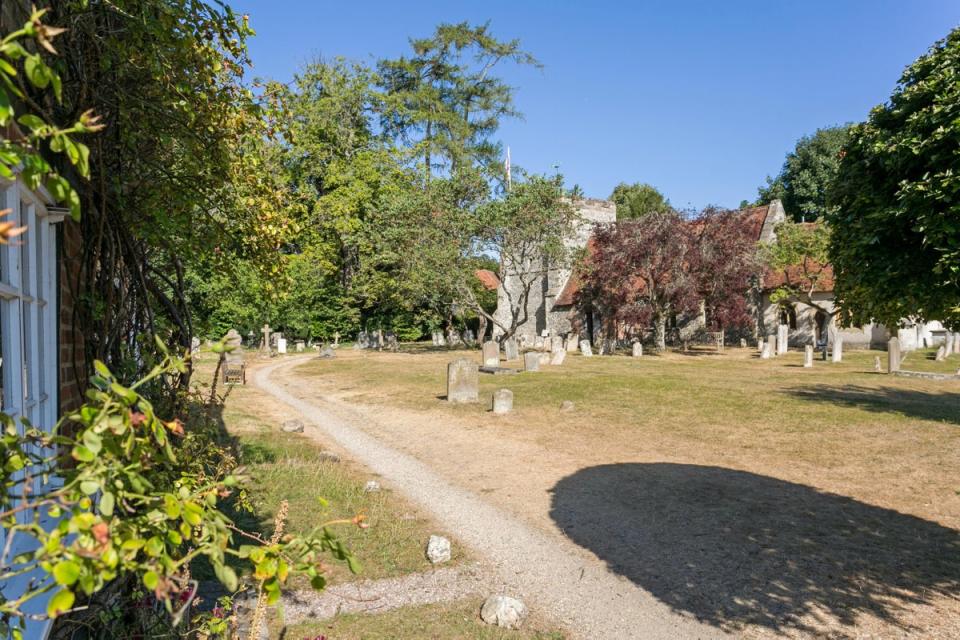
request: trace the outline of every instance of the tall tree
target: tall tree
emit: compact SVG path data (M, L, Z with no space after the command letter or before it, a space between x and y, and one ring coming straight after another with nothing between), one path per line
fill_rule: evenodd
M383 115L382 123L386 131L409 143L413 154L421 158L428 177L436 170L454 172L469 165L499 171L500 146L490 138L498 129L503 118L520 116L513 103L513 88L492 73L501 62L540 66L535 57L521 49L519 40L501 41L490 34L489 23L477 26L463 22L456 24L440 24L431 38L411 39L412 56L379 62L380 83L386 94L389 106Z
M757 247L749 219L735 211L709 208L697 215L692 222L696 235L696 250L692 265L696 274L698 294L708 310L708 327L716 331L747 330L753 326L754 319L750 309L749 297L759 266Z
M820 128L814 134L802 137L797 142L794 150L788 153L782 169L776 178L767 178L767 184L758 189L758 204L764 204L774 199L781 199L788 214L798 221L813 221L830 214L829 193L837 174L843 147L848 137L849 125Z
M832 288L833 269L830 263L829 250L831 231L826 223L798 223L787 221L775 226L776 240L769 243L762 243L760 247L760 258L767 271L775 276L779 283L770 293L770 299L774 304L800 302L821 312L827 320L828 327L833 325L836 310L833 305L817 298L814 293Z
M617 220L639 219L650 213L657 212L664 212L672 210L669 200L657 189L651 185L643 183L628 184L622 182L614 188L610 198L617 206Z
M833 212L829 216L834 231L829 251L836 274L836 296L846 322L860 323L875 319L893 328L904 318L937 319L955 327L960 326L960 116L960 29L955 29L907 68L888 102L874 108L867 121L854 127L839 169Z
M595 225L593 233L593 249L587 260L584 276L585 292L609 319L639 326L653 325L655 346L661 350L666 349L666 325L671 314L697 311L700 301L696 272L689 267L695 260L695 234L692 226L675 211L649 213L641 219Z

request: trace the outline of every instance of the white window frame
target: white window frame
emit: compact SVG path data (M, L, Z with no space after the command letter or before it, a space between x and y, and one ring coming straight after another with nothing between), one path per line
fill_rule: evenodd
M22 416L35 427L50 432L59 418L59 320L56 227L64 218L64 214L50 208L54 201L45 189L31 191L19 176L14 180L0 180L0 210L10 210L0 219L26 228L25 233L0 246L0 345L2 361L0 376L2 409L19 423ZM50 621L29 621L23 636L29 640L46 638L51 626ZM24 609L30 613L42 613L45 609L47 597L37 597ZM19 588L15 583L3 586L8 595ZM24 582L37 576L19 576L10 582ZM31 490L38 492L43 489L39 476ZM23 522L32 519L32 514L22 513ZM41 518L44 526L52 525L54 521ZM4 542L5 535L0 530L0 543ZM14 539L13 548L20 546Z

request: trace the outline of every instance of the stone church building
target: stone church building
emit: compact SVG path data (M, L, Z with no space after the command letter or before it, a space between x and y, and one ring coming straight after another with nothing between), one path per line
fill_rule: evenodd
M799 348L808 344L832 344L839 336L846 348L884 348L891 335L885 326L873 323L860 327L841 328L832 321L834 302L832 269L830 265L817 265L822 272L809 303L799 300L776 303L771 300L771 294L795 274L766 272L761 277L759 290L753 292L755 318L754 339L777 334L779 325L788 325L788 345ZM594 343L599 337L602 319L594 310L586 310L579 304L580 282L571 260L569 264L543 265L528 298L526 320L518 326L516 337L523 344L534 344L540 336L566 337L571 345L584 338ZM616 222L616 206L612 201L583 199L574 202L582 219L567 244L575 256L578 250L588 250L593 224ZM780 200L775 200L766 205L742 209L739 214L748 218L750 232L757 243L776 242L776 226L788 218ZM898 332L902 348L909 350L931 345L944 338L945 331L939 322L923 324L906 323ZM510 324L510 299L518 299L521 287L518 275L508 270L503 283L498 283L498 305L495 316L503 324ZM672 329L674 335L683 340L694 339L705 332L707 310L702 308L699 314L678 318ZM503 331L494 325L495 338Z

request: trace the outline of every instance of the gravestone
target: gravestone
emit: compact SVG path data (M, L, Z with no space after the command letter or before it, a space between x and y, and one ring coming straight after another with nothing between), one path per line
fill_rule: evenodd
M551 354L546 352L539 352L539 362L541 367L550 365L551 360Z
M831 357L832 362L837 363L842 362L843 339L840 335L836 335L834 339L833 348L832 352Z
M385 335L385 346L389 351L395 352L399 351L399 341L397 336L393 331L388 331Z
M303 352L305 349L305 345L306 347L305 341L301 340L297 340L295 343L295 351L298 352Z
M778 354L777 347L777 343L778 337L774 334L770 334L767 339L767 348L770 355L767 357L772 357Z
M944 361L946 358L946 352L945 347L942 343L938 348L937 352L935 357L936 361Z
M592 357L592 346L588 340L582 340L579 342L579 346L581 354L586 357Z
M787 353L788 349L789 327L787 324L781 324L778 326L777 341L777 356Z
M745 338L741 338L740 341L740 348L747 348L747 341Z
M954 336L953 332L948 331L945 335L945 343L944 341L945 349L945 356L948 357L953 354L954 350Z
M803 366L807 368L813 367L814 353L814 346L809 344L805 346L804 355L804 362Z
M901 365L901 352L900 343L898 337L892 337L888 342L888 373L900 371Z
M271 329L268 324L265 324L261 330L263 337L261 345L261 351L270 351L270 345Z
M524 368L525 371L539 371L540 361L540 353L533 351L528 351L523 354Z
M519 358L519 350L516 338L511 337L504 341L503 345L505 357L506 360L515 360Z
M477 364L464 358L448 363L447 380L447 401L451 403L463 403L476 402L478 398L479 376Z
M230 348L231 352L235 352L240 349L242 342L242 338L236 329L230 329L224 337L224 342L226 347Z
M758 339L758 344L757 349L758 353L762 353L764 349L765 344L766 344L763 338L762 337Z
M564 346L566 351L569 353L577 352L578 348L578 335L572 334L567 336Z
M198 337L195 336L191 338L191 354L196 355L200 350L201 342Z
M567 351L563 350L557 350L552 353L550 364L556 366L562 365L565 359Z
M544 348L544 343L545 339L541 336L536 336L534 340L534 349L540 350Z
M360 331L357 336L355 344L355 348L362 349L366 349L368 345L368 336L366 331Z
M340 335L338 331L336 331L334 336L334 345L336 346L340 345L339 344Z
M336 353L331 345L324 345L319 351L318 358L328 359L336 357Z
M498 367L500 362L499 353L499 346L497 342L493 341L488 341L483 343L482 348L482 359L484 366Z
M874 361L874 370L877 374L882 372L882 368L880 358L881 357L877 356Z
M492 400L492 413L499 415L503 415L512 412L513 402L513 392L508 389L499 389L493 393Z
M955 334L954 332L954 352L960 354L960 332L956 332Z
M281 337L277 339L277 352L281 354L287 354L287 340Z
M770 359L772 354L772 349L769 342L762 342L760 357L763 359Z
M634 342L632 345L632 357L642 357L643 353L643 347L642 343L638 342Z

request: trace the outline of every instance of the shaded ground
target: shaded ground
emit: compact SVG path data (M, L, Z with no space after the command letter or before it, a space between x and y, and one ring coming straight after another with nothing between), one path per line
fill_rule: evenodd
M652 464L615 464L586 468L560 481L554 489L551 516L572 540L595 553L612 568L675 609L731 631L753 626L777 632L791 630L816 634L825 630L816 620L831 620L845 629L833 629L832 635L853 635L860 615L868 614L907 634L921 635L927 630L901 617L908 605L924 605L960 595L960 532L926 520L774 478L717 467L656 463Z
M334 360L310 360L284 379L305 396L359 408L369 420L360 425L380 440L419 458L444 476L545 531L564 534L592 557L676 610L742 636L788 636L960 638L960 601L957 590L955 534L960 525L960 383L897 378L873 373L873 359L886 353L850 351L842 364L817 362L813 369L802 369L800 352L763 362L750 351L734 349L721 356L671 355L638 359L569 356L565 364L536 374L481 376L481 404L453 407L441 401L446 363L461 355L479 360L479 352L421 351L395 354L343 351ZM506 417L492 416L485 401L501 386L515 393L515 412ZM560 413L561 400L575 401L574 413ZM645 545L658 552L652 560L641 553ZM643 487L637 478L660 479Z

